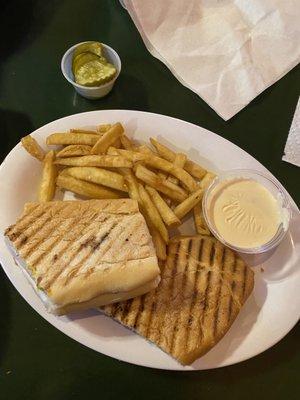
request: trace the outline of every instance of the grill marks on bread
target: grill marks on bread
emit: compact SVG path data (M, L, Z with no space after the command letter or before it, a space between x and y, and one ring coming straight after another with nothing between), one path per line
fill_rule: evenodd
M101 308L105 313L159 346L163 350L171 355L184 365L190 363L213 347L224 335L232 324L237 315L253 288L254 280L252 270L232 251L213 238L209 238L205 236L193 236L172 240L168 247L168 258L161 271L161 282L155 290L135 299Z
M116 201L100 200L80 202L68 202L30 203L26 205L23 214L16 224L8 228L5 233L14 246L18 253L26 263L35 278L40 289L49 291L58 279L62 280L64 285L68 285L73 278L80 274L87 276L99 269L109 269L110 265L117 263L125 263L130 260L146 258L155 254L148 231L144 229L145 223L136 204L130 200L125 199ZM99 211L99 201L103 205Z

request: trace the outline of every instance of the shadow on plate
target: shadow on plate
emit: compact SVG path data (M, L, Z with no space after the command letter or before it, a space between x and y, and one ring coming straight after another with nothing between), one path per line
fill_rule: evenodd
M106 337L111 339L122 338L134 335L130 330L124 327L110 318L106 316L96 309L92 309L94 310L89 310L72 314L68 316L60 317L64 322L75 322L78 326L83 328L90 333L97 336L101 336L102 339Z

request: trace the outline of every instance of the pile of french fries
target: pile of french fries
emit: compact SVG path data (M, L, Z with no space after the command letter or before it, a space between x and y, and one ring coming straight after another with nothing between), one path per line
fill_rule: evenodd
M42 202L51 201L55 195L56 187L93 199L112 199L129 197L138 201L140 209L144 216L153 239L158 258L162 260L166 260L166 247L169 240L169 230L180 225L184 217L192 210L196 230L198 234L211 235L202 213L202 198L205 190L216 176L187 158L184 153L176 153L155 139L151 137L152 148L145 145L139 145L126 136L123 126L119 123L99 125L95 130L72 129L68 132L54 133L47 137L46 142L48 146L55 145L57 150L50 150L46 154L33 137L29 135L21 140L23 147L34 157L43 162L43 168L41 181L38 193L38 199ZM63 146L58 151L57 146Z

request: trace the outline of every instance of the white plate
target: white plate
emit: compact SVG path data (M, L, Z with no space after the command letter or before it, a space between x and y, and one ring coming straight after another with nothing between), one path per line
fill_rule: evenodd
M288 333L299 319L300 299L299 290L300 284L299 265L300 253L300 213L292 199L293 215L289 232L282 243L268 259L263 262L264 273L260 267L255 267L256 279L254 291L226 336L206 355L189 366L183 367L166 354L137 335L95 311L89 311L67 317L58 317L48 314L19 269L14 263L4 243L2 234L0 240L0 261L10 280L23 297L40 315L57 328L77 341L97 351L117 359L140 365L157 368L179 370L197 370L215 368L232 364L251 358L272 346ZM47 135L54 132L63 131L73 127L91 127L98 124L119 121L123 123L129 135L141 141L147 141L149 137L154 136L174 149L186 152L194 160L210 169L221 170L236 168L249 168L269 173L259 162L235 145L213 133L190 123L160 115L136 111L116 110L108 111L104 110L84 113L71 116L52 122L31 134L42 143ZM9 225L15 222L26 201L35 200L37 186L41 171L40 163L27 154L18 144L10 153L2 164L0 171L0 212L1 218L0 225L1 233ZM186 224L183 231L187 232L193 226L190 222Z

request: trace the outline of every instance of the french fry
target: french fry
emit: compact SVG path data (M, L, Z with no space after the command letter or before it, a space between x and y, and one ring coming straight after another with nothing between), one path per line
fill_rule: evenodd
M78 157L62 158L55 160L55 164L70 166L89 167L98 167L117 168L124 167L128 168L132 167L132 162L121 156L101 155L85 155L87 156Z
M138 152L146 154L151 155L157 156L157 154L152 151L148 146L144 144L144 145L139 146L136 148L136 152L137 150Z
M122 149L117 149L113 147L111 149L111 146L108 150L108 152L116 152L120 155L133 162L136 162L143 161L145 157L144 155L134 151Z
M150 142L155 148L159 155L165 159L173 163L176 155L177 154L166 146L162 144L155 139L154 138L150 138ZM207 171L199 165L191 160L187 160L185 164L184 168L189 174L198 179L202 179L203 178Z
M68 168L64 168L64 166L59 172L59 176L67 176L65 175L71 176L69 175L68 174Z
M81 156L88 155L90 154L91 150L92 147L87 145L71 145L67 146L61 150L56 154L56 158L65 157Z
M89 198L96 199L115 199L124 197L124 194L105 187L100 185L84 181L73 177L69 175L65 173L61 174L57 177L56 185L61 188Z
M188 197L188 193L181 187L171 182L166 179L162 181L163 185L173 191L178 192L176 193L181 193L182 197L184 197L186 199Z
M25 150L32 156L40 161L43 161L45 154L44 150L40 147L36 140L30 135L27 135L21 139L21 143Z
M120 138L118 138L114 141L116 142L113 142L113 147L114 147L118 149L122 149L122 144Z
M119 150L121 149L118 149L112 146L110 146L107 150L106 154L109 155L118 156L120 155Z
M197 233L200 234L209 236L211 234L209 230L203 215L202 206L201 202L198 202L193 209L193 213L195 228Z
M163 172L159 171L158 170L157 175L163 180L167 180L168 179L168 175Z
M76 133L89 134L98 135L99 138L99 132L93 130L77 129L70 129L70 133Z
M104 154L110 146L112 146L115 141L122 135L124 131L123 127L120 123L116 123L108 130L104 133L94 145L91 152L93 154Z
M43 162L42 178L40 184L38 195L38 202L45 202L50 201L53 199L55 192L55 183L57 175L57 169L56 165L52 162L55 160L55 151L49 151L45 156Z
M173 164L177 167L184 168L185 162L186 164L187 156L183 153L176 153L175 158ZM170 181L176 184L178 183L178 179L173 176L169 176L168 179Z
M166 146L162 144L157 140L154 138L150 138L150 141L156 150L158 154L166 160L171 162L175 162L174 161L176 154L175 152L174 152Z
M158 211L164 222L167 226L173 226L180 225L180 221L172 210L160 195L155 189L149 186L146 186L146 189Z
M167 256L166 248L166 244L163 239L160 233L156 228L151 225L148 225L150 233L152 237L153 242L156 252L157 258L160 260L166 260Z
M67 174L75 178L84 180L90 182L95 183L118 190L125 192L129 191L128 190L123 176L115 172L110 171L103 169L95 167L72 167L67 169Z
M182 168L176 166L162 158L154 155L145 154L145 158L143 161L146 165L158 169L163 170L163 171L173 175L180 181L183 186L187 188L190 192L194 192L197 188L197 184L193 177L187 172Z
M198 179L202 179L204 175L205 175L207 171L202 167L198 164L190 160L187 160L185 165L184 168L184 169L194 177Z
M206 190L211 183L214 179L216 176L216 175L210 172L207 172L201 181L199 185L199 187L201 187Z
M153 225L154 225L161 235L163 239L166 243L168 243L169 237L168 232L160 215L152 201L149 195L141 183L138 186L140 198L143 205L143 208L147 214Z
M165 194L170 198L178 202L181 202L187 198L186 193L182 189L177 186L166 180L163 180L153 172L141 165L136 166L135 174L137 178L144 182L148 185L154 188L160 192Z
M183 168L187 160L187 158L186 154L182 153L176 153L175 158L173 163L177 166Z
M161 196L163 199L167 204L171 209L172 202L172 199L168 198L166 195L162 194L161 195Z
M195 205L199 203L202 199L204 193L204 189L200 187L186 199L181 203L173 210L176 216L180 219L182 219L189 211L193 209Z
M106 132L110 129L112 125L110 124L101 124L97 126L97 132L102 133L102 134Z
M86 145L93 146L98 141L99 135L95 135L83 133L54 133L47 137L46 142L47 145Z
M120 140L124 149L127 150L131 150L132 152L135 148L135 146L131 140L124 134L120 137Z
M139 205L140 210L144 217L149 230L152 237L153 243L155 248L156 254L159 260L166 260L167 254L166 248L167 246L161 235L159 231L154 227L152 222L144 208L142 202Z
M123 168L120 170L124 177L126 184L128 188L128 193L130 198L138 201L139 204L142 204L141 201L139 193L138 184L138 182L136 178L131 169L127 168Z

